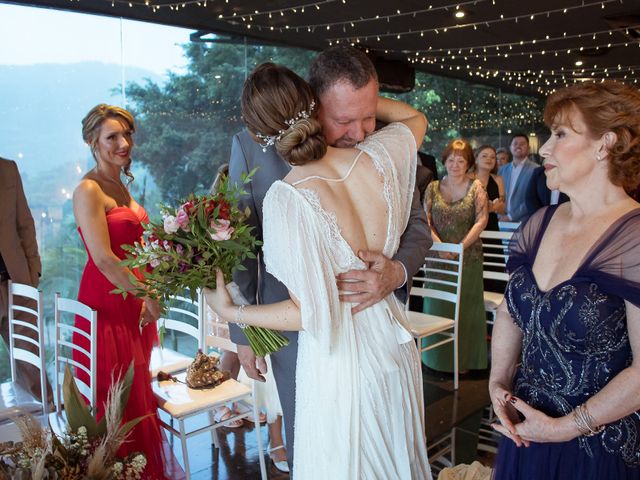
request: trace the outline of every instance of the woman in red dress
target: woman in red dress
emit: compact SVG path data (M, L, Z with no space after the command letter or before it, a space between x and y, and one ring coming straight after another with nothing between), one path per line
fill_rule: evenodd
M125 298L110 293L116 286L133 288L131 271L118 264L126 256L121 246L139 241L143 232L142 222L149 221L146 212L132 197L120 178L123 174L131 181L133 177L130 172L131 152L133 146L134 118L129 112L119 107L101 104L93 108L82 121L84 141L90 146L97 165L84 176L73 195L73 206L76 222L89 257L79 287L78 300L97 311L97 411L99 416L104 415L104 405L110 385L125 372L132 361L134 365L133 383L123 422L139 417L147 416L132 431L118 453L121 457L133 452L143 452L148 462L142 478L153 479L176 478L176 472L165 473L165 465L177 466L160 430L157 414L157 404L152 392L149 365L152 346L157 340L155 324L160 315L160 307L156 300L129 295ZM88 341L81 335L74 335L73 342L87 349ZM76 319L77 328L87 329L87 324ZM85 357L79 355L76 360L83 364L88 363ZM77 375L81 378L84 373L79 371Z

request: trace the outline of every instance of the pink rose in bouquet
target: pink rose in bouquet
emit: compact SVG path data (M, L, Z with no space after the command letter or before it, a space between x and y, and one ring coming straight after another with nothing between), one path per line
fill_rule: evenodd
M242 264L247 258L255 258L254 250L261 244L252 234L253 227L245 223L250 213L248 209L241 211L238 207L239 196L245 194L241 187L235 186L231 188L225 179L213 194L205 195L192 194L177 207L162 206L162 222L145 224L144 241L122 246L128 253L127 258L121 264L132 269L137 269L142 273L141 287L133 292L137 296L148 295L159 300L161 304L166 306L174 295L183 295L188 288L194 300L198 290L204 287L216 288L216 268L223 272L226 282L230 282L233 271L245 269ZM287 338L274 331L255 327L246 327L245 332L256 353L262 355L275 351L288 343ZM127 295L123 288L117 288L112 292ZM251 175L244 177L244 183L249 183ZM164 333L161 327L161 338Z
M211 233L211 238L217 241L230 240L235 228L231 227L231 223L229 220L221 219L211 220L210 226L215 231Z
M176 221L181 229L188 231L189 220L189 216L187 212L182 208L180 208L177 213L176 217Z

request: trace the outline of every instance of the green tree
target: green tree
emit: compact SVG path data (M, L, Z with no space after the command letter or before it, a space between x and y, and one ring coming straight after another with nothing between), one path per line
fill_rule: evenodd
M136 160L145 165L159 187L163 201L172 203L192 192L202 192L210 187L218 167L229 160L232 135L242 128L240 109L240 96L245 76L258 64L269 61L286 65L304 77L316 52L293 48L225 43L193 43L183 46L189 65L185 74L171 74L167 82L162 86L150 81L143 84L128 84L127 92L138 121ZM510 139L507 131L542 132L541 118L542 104L540 99L501 92L496 88L419 72L412 92L395 96L424 111L429 120L429 129L423 149L438 156L448 141L459 136L474 140L478 144L485 143L506 145Z
M132 84L127 87L127 94L132 103L138 122L137 145L135 157L149 169L162 193L163 201L174 202L192 192L201 192L209 188L220 165L228 161L230 153L232 136L242 128L240 110L240 96L245 76L258 64L268 61L285 64L301 75L305 75L314 53L306 50L290 48L247 45L219 43L191 43L184 46L185 54L188 59L188 71L184 74L171 74L164 87L148 81L144 84Z
M506 146L511 138L507 131L528 133L533 132L540 133L545 130L542 121L543 100L539 98L501 92L498 88L438 76L419 71L416 76L416 87L410 92L395 97L411 104L426 114L429 121L429 127L423 148L437 157L451 139L461 137L473 140L479 145L485 143L497 146Z

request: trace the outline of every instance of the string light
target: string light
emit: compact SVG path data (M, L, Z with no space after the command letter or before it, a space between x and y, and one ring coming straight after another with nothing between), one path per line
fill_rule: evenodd
M285 7L269 8L273 3L264 1L265 10L240 11L243 2L237 1L232 10L233 0L216 3L216 19L232 26L237 31L238 26L257 32L265 32L264 37L278 41L278 34L295 32L314 35L307 42L326 41L329 45L342 44L358 45L367 51L389 54L401 55L418 68L422 65L432 71L438 70L458 77L464 75L475 81L482 79L532 91L545 93L563 83L573 82L580 76L596 79L617 77L637 82L638 66L582 66L574 72L575 62L611 48L625 48L630 59L638 54L628 49L640 44L631 35L640 25L573 34L553 32L538 37L500 43L458 46L453 42L461 40L448 34L460 29L470 29L484 33L492 27L506 23L539 22L554 15L581 14L587 9L598 8L596 15L602 17L600 11L609 5L622 4L624 0L602 0L560 1L551 10L526 11L529 7L522 5L510 16L496 9L497 0L465 0L434 6L427 1L418 8L406 11L399 8L356 18L346 18L350 10L341 8L349 4L348 0L303 0ZM161 9L176 12L189 8L208 8L215 0L104 0L114 7L145 8L155 13ZM504 69L496 59L505 61L511 58L534 59L544 57L558 57L556 62L572 68L549 70L516 71ZM474 13L474 7L480 7L488 19L464 22L454 16L464 13ZM319 23L311 23L306 20L327 12ZM448 24L438 24L433 20L447 18L443 12L448 13ZM620 36L626 33L630 38L622 41ZM447 47L442 44L450 43L456 46ZM466 15L465 19L472 20L473 16ZM329 14L332 21L324 21ZM414 28L407 28L406 24L413 24Z
M547 35L543 38L528 40L522 40L511 42L506 42L494 44L485 44L468 47L445 47L434 49L432 48L412 50L413 52L430 54L444 52L457 51L460 56L465 51L469 54L473 54L474 50L507 48L511 49L515 46L531 45L546 42L552 42L560 40L580 39L589 37L593 40L596 40L598 35L610 34L616 31L621 33L625 33L636 28L640 28L640 24L630 26L592 32L569 35L565 33L561 36L551 37ZM406 52L406 49L389 49L393 52Z
M477 26L484 26L488 27L494 24L512 21L516 23L522 19L543 15L549 16L552 14L560 13L565 14L569 11L590 7L604 3L610 3L619 2L619 0L604 0L604 2L598 1L587 3L583 2L579 5L542 11L531 14L530 13L498 18L470 23L432 27L425 29L409 30L401 32L389 32L376 34L381 37L388 37L400 35L413 35L423 33L437 33L455 29L460 29ZM352 41L356 38L365 41L377 35L365 35L363 36L335 37L326 39L330 42Z
M468 56L461 55L437 56L431 56L431 59L435 62L439 61L461 59L466 61L470 58L480 59L481 58L505 58L519 56L527 56L531 58L534 55L542 55L552 53L557 53L570 54L586 50L597 50L602 48L623 47L635 47L640 45L627 41L622 42L599 44L600 45L583 46L571 49L567 49L566 47L555 49L528 51L504 53L497 52L495 53L489 53L475 54Z
M373 17L369 17L337 21L335 22L308 24L301 24L290 27L292 28L307 29L312 31L319 28L347 26L355 27L356 24L371 22L382 21L389 23L391 19L395 19L405 17L415 17L420 14L431 13L444 10L447 11L452 9L470 5L476 5L490 0L469 0L462 2L457 2L450 4L435 7L431 5L425 8L403 12L397 10L395 14L381 15L378 14ZM254 27L261 28L265 28L268 26L263 24L261 25L254 25ZM607 2L616 0L604 0Z
M255 11L252 13L239 13L235 12L231 15L218 17L219 19L224 20L234 19L238 17L254 17L267 16L271 19L274 14L279 14L283 17L285 12L292 13L304 13L304 9L314 7L318 10L320 9L320 5L323 5L337 2L339 0L318 0L320 1L311 2L304 4L283 8L261 11ZM346 4L346 0L340 0L342 4Z

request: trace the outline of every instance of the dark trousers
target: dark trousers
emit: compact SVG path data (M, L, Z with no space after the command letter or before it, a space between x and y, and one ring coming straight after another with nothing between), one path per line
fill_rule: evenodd
M271 355L270 359L274 377L276 382L279 397L283 412L283 418L285 430L285 438L287 453L287 459L291 471L293 471L294 445L295 403L295 385L297 354L297 332L283 332L290 340L289 345L281 350Z

